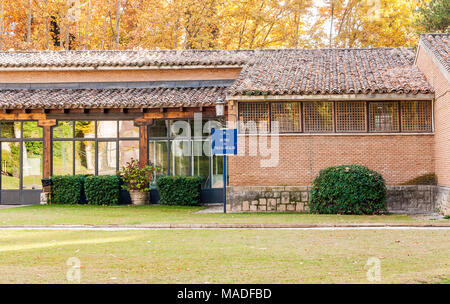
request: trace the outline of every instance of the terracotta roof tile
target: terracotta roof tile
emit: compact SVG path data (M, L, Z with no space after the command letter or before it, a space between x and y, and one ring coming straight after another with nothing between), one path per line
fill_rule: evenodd
M429 33L427 34L422 34L420 39L434 54L438 60L439 60L446 70L450 72L450 33L435 33L433 34Z
M374 48L372 49L317 49L313 50L301 49L258 50L253 54L237 80L227 91L229 95L297 95L349 94L404 93L429 93L434 91L417 67L413 65L415 55L411 49L401 48Z
M141 88L119 89L34 89L0 90L0 108L5 109L57 109L84 108L88 109L93 108L147 108L170 107L177 107L184 106L188 107L203 106L212 106L220 99L225 99L225 87L198 87L196 88Z
M159 50L155 51L147 50L141 50L137 51L22 51L0 52L0 68L33 68L37 69L42 68L91 68L108 67L112 68L129 67L196 66L211 66L244 65L247 61L249 51L205 50Z

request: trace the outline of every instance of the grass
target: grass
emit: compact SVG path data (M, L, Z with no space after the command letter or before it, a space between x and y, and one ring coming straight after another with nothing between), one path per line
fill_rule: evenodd
M349 230L341 231L257 230L152 230L148 231L105 232L91 231L0 231L0 283L67 283L68 259L74 257L80 260L81 283L371 283L367 278L367 260L373 256L381 260L381 283L434 283L447 282L450 274L450 249L448 245L450 230L419 231Z
M0 210L0 225L27 225L72 224L204 224L217 223L240 224L244 223L253 224L321 224L366 223L404 223L431 222L427 220L420 220L404 215L372 215L368 216L346 215L318 215L291 213L253 213L229 214L217 213L213 214L195 213L205 207L149 206L101 206L79 205L57 205L45 206L35 205L24 207Z

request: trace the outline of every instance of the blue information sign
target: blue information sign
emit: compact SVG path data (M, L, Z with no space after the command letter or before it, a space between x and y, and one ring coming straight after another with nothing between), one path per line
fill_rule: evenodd
M223 155L223 176L224 186L223 193L224 213L226 213L226 198L227 176L227 155L237 155L237 129L212 129L212 155Z
M212 155L237 155L237 129L212 129Z

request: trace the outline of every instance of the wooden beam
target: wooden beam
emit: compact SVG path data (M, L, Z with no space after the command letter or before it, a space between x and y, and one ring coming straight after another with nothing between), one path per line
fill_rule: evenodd
M143 118L145 117L139 117L134 120L134 125L139 127L142 126L147 126L152 124L153 123L153 119Z
M44 113L0 113L0 121L23 120L45 120L46 118L46 114Z
M39 120L38 123L39 126L43 127L43 178L47 178L51 177L51 148L52 144L51 137L51 128L56 125L56 120L54 119L47 119L45 120Z
M150 112L144 113L144 118L149 119L178 119L193 118L195 112L187 111L182 112L176 111L178 112L163 112L165 113ZM212 113L204 112L201 114L205 117L215 117L215 113L211 112Z

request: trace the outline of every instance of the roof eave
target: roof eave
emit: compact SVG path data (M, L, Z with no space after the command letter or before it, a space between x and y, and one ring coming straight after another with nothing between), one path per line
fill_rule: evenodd
M0 67L0 72L33 71L100 71L123 70L169 70L192 69L214 69L237 68L241 68L245 65L239 65L178 65L146 66L139 67L137 66L104 66L82 67L78 66L60 67Z
M434 99L435 93L425 93L411 94L413 93L406 94L390 93L388 94L343 94L313 95L261 95L255 96L239 95L233 96L229 95L225 98L228 100L239 101L290 101L295 100L314 101L319 100L323 101L348 100L360 100L364 101L383 100L430 100Z

